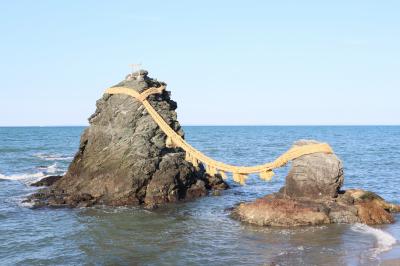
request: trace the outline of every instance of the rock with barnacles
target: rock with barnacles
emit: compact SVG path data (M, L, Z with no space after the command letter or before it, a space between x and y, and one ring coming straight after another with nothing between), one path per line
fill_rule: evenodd
M147 112L141 102L127 95L115 95L105 94L96 103L97 108L95 112L89 119L89 127L85 129L81 137L79 148L65 175L49 187L31 196L29 200L34 202L38 206L73 206L111 205L115 206L143 204L149 206L153 206L165 203L191 199L206 195L209 189L227 189L227 184L218 177L211 177L205 174L203 168L196 168L190 163L185 160L185 152L178 148L171 148L166 146L166 136ZM178 121L176 112L177 104L170 99L169 92L165 91L161 94L155 94L148 97L149 102L170 126L174 130L183 137L184 133ZM134 73L127 76L125 80L116 85L130 88L141 93L152 87L159 87L166 84L148 77L148 71L140 70L140 74Z

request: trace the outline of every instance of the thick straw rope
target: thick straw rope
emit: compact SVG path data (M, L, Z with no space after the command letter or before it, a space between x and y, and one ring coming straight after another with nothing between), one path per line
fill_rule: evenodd
M170 147L181 147L186 153L186 160L192 163L195 167L199 167L200 163L204 165L208 174L213 175L220 174L223 178L227 178L226 173L233 173L233 181L244 184L249 174L258 173L263 180L270 180L274 174L272 170L284 166L290 161L303 155L315 153L333 153L333 151L329 145L325 143L317 144L311 144L293 147L273 161L262 165L252 166L236 166L223 163L208 157L193 147L189 144L167 124L163 118L158 113L147 100L149 95L162 93L166 86L160 86L162 87L148 89L142 93L140 93L132 89L124 87L112 87L106 90L105 93L110 94L123 94L131 96L140 101L157 124L167 136L166 144Z

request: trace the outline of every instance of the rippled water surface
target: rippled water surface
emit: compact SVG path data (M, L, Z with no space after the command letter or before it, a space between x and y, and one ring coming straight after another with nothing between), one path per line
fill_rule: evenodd
M209 196L196 201L178 204L152 211L135 208L42 209L34 210L20 203L25 196L35 191L28 184L47 175L64 173L77 148L83 127L39 128L0 128L0 265L157 265L267 265L273 263L281 265L400 265L400 222L372 228L364 225L336 225L290 229L265 228L242 224L229 218L229 209L238 202L251 200L277 190L283 185L287 168L278 170L275 178L270 182L265 183L254 177L249 180L247 186L234 186L220 196ZM375 191L386 199L399 204L400 184L400 127L185 127L186 138L194 147L215 158L229 163L246 165L263 163L271 160L289 148L293 141L300 139L315 139L328 142L345 163L345 188L355 187Z

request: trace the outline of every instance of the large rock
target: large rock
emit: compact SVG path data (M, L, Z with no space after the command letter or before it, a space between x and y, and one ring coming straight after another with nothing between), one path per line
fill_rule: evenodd
M374 193L358 189L353 189L345 191L339 191L344 181L343 165L335 154L316 153L308 155L304 155L294 160L286 180L285 186L277 193L272 194L248 203L242 203L235 207L232 213L233 217L245 222L265 226L282 226L287 227L309 225L315 225L335 223L349 223L382 224L395 222L392 213L400 211L400 207L389 203ZM318 143L314 141L299 141L293 145L303 145L307 143Z
M204 170L197 170L189 163L184 160L185 155L184 151L178 148L166 148L166 136L138 100L126 95L112 95L106 94L96 102L97 109L89 119L90 126L86 128L81 137L79 149L64 176L47 189L33 195L30 199L39 204L58 206L89 206L97 204L114 205L133 205L144 204L153 206L158 204L196 198L207 194L207 190L213 188L224 189L228 186L218 177L210 177L204 174ZM171 100L169 92L165 91L160 95L151 95L148 99L151 104L174 130L183 137L184 133L178 121L176 112L177 104ZM147 71L141 71L141 75L136 74L130 75L123 81L115 86L124 86L142 92L151 87L159 87L166 84L147 77Z
M313 198L336 197L344 181L343 168L342 163L335 154L314 153L314 154L305 155L293 160L291 169L286 178L286 182L284 192L287 195L291 197L306 197ZM307 141L303 140L295 143L294 146L302 146L307 144L318 143L315 141Z

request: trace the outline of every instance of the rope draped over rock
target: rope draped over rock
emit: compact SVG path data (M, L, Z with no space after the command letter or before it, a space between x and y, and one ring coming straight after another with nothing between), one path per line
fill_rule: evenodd
M142 103L150 115L167 137L166 143L167 147L180 147L186 152L186 156L185 160L193 164L194 167L199 168L200 164L204 165L207 173L210 175L215 175L220 174L222 178L227 179L227 173L232 173L233 180L243 185L249 174L258 173L262 180L270 180L274 174L272 170L284 166L290 161L304 155L315 153L333 153L332 149L327 143L313 144L309 144L302 146L297 146L293 147L284 153L275 160L261 165L251 166L236 166L217 161L207 156L190 145L177 133L171 128L147 100L150 95L162 93L165 89L165 85L157 88L150 88L141 93L126 87L112 87L106 90L105 93L110 94L124 94L133 97Z

